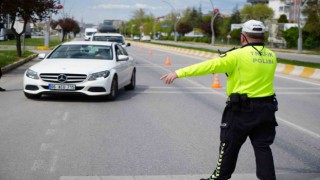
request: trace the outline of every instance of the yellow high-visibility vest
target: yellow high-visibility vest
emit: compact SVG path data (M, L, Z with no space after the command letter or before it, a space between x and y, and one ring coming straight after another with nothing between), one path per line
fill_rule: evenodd
M226 93L228 96L232 93L247 94L249 98L270 96L275 94L273 85L274 77L277 61L275 54L270 50L262 45L254 46L255 47L247 45L243 47L226 53L215 59L211 59L203 62L186 67L175 71L178 77L179 78L195 76L199 76L208 74L219 73L227 73L228 76L227 81Z

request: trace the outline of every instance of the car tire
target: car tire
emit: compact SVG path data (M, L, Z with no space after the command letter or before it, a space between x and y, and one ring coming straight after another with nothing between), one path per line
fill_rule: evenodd
M112 101L115 100L118 94L118 83L117 78L118 77L114 76L111 84L110 93L111 94L107 95L107 99Z
M41 94L32 94L24 92L24 95L29 99L39 99L41 96Z
M125 87L126 90L134 90L135 89L136 81L136 70L134 69L132 73L131 80L130 79L130 84L126 86Z

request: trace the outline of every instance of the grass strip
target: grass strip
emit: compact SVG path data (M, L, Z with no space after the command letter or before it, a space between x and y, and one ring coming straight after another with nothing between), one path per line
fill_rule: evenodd
M23 58L25 58L33 54L36 54L33 52L29 51L25 51L22 57L18 57L17 54L16 50L0 50L0 67L4 67L5 66L13 63Z
M44 38L29 38L25 39L25 46L43 46L44 44ZM49 43L50 47L54 47L60 44L61 44L61 43L60 39L56 37L51 37ZM15 47L16 43L16 40L9 40L7 41L0 41L0 45L14 45ZM21 45L23 41L21 38Z

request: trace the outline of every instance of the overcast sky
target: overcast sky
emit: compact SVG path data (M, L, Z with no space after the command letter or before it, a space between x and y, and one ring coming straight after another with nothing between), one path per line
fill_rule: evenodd
M165 0L166 2L163 0L60 0L60 2L64 7L59 14L52 16L56 20L62 18L62 14L68 14L69 17L71 17L80 22L82 18L85 23L92 23L97 24L102 23L104 19L127 20L131 19L134 11L141 8L145 10L149 14L151 13L157 17L162 16L168 14L172 12L173 8L177 11L181 11L189 7L194 7L198 9L201 6L203 13L206 13L210 10L212 10L212 5L209 0ZM210 0L213 2L214 8L218 8L222 14L230 14L234 8L238 5L240 10L246 2L246 0Z

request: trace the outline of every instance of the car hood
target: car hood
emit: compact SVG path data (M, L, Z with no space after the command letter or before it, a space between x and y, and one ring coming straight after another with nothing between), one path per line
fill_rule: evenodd
M87 74L112 69L114 66L114 62L111 60L103 60L83 59L47 59L29 68L39 73L76 73Z

